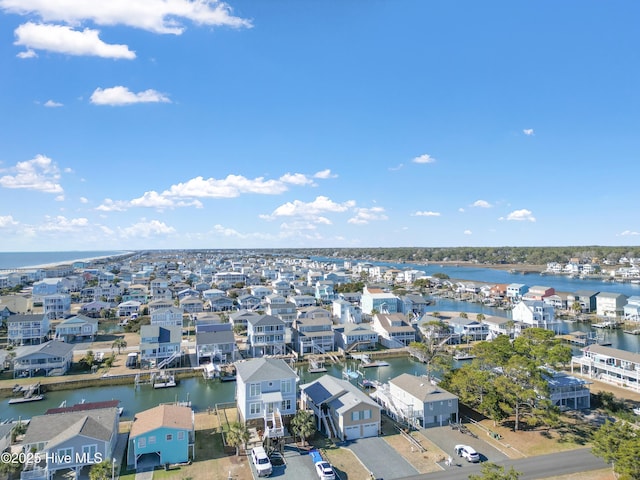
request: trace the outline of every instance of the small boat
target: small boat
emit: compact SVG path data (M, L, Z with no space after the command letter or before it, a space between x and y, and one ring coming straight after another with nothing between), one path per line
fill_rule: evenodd
M154 389L156 389L176 387L177 385L174 375L162 375L155 378L153 384Z

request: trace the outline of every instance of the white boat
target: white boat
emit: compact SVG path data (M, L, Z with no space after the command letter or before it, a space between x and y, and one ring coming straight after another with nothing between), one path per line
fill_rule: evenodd
M176 387L177 385L174 375L162 375L154 379L153 385L154 389L167 388Z

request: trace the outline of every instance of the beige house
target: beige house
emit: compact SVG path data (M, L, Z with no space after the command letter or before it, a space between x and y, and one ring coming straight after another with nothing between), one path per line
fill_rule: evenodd
M313 382L300 386L301 394L301 408L314 411L317 421L317 429L331 438L336 438L342 441L377 436L380 430L381 412L381 407L366 394L348 381L338 379L329 375L324 375Z

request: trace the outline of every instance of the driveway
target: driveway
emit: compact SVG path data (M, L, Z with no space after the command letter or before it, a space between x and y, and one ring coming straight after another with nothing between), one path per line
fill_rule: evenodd
M360 460L367 469L378 479L390 480L403 477L412 476L420 473L381 437L371 437L347 442L344 446L353 452Z
M317 478L311 458L305 450L302 454L294 445L286 445L283 450L283 454L285 465L273 465L272 470L272 475L268 478L276 478L280 480L289 480L312 479ZM254 479L258 479L257 472L249 454L249 462Z
M488 443L480 436L476 438L468 434L461 433L458 429L454 430L449 426L435 427L421 429L421 433L444 451L444 452L452 457L454 463L463 466L467 464L466 460L462 459L456 455L454 449L455 445L461 444L468 445L474 448L480 455L481 462L489 461L495 463L501 462L509 458L507 455Z

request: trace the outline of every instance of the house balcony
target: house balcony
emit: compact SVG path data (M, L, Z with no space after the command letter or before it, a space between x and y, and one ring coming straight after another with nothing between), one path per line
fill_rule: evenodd
M29 470L25 470L20 473L20 480L48 480L49 476L49 471L45 468L34 468Z

